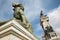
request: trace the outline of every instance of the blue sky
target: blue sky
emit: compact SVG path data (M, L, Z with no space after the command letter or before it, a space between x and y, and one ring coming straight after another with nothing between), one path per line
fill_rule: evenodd
M25 11L24 12L28 20L29 20L29 21L32 24L33 30L35 35L41 40L42 40L41 36L42 37L42 33L43 33L43 31L40 25L40 12L42 10L44 11L44 14L47 14L49 17L50 18L50 22L52 26L54 26L54 25L57 26L58 25L58 28L59 28L59 26L60 26L59 23L57 22L57 20L54 21L55 18L57 18L58 20L60 20L59 17L60 14L59 14L60 12L59 11L60 10L60 0L0 0L0 21L2 21L2 20L8 20L10 19L13 18L13 10L12 10L13 8L12 8L12 4L13 2L18 2L18 3L21 3L24 7L25 8ZM53 19L51 19L53 17ZM57 12L57 13L54 12ZM55 27L52 27L55 28ZM57 14L57 13L59 13ZM54 17L56 17L54 18ZM58 17L57 16L58 16ZM53 22L54 21L54 22ZM60 21L59 21L60 22ZM55 24L54 24L55 23ZM56 23L57 23L57 24ZM56 24L56 25L55 24ZM57 29L56 30L57 30Z

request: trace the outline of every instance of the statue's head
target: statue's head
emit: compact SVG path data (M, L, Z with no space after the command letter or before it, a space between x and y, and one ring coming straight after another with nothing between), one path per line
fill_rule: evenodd
M14 3L11 5L15 8L14 9L18 7L20 7L24 12L24 8L22 4L16 3Z

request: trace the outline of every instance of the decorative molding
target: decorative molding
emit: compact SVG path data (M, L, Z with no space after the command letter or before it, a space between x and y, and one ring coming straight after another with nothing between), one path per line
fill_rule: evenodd
M16 36L21 38L22 39L23 37L24 39L39 40L33 34L30 33L24 28L14 20L13 20L0 27L0 34L1 35L0 38L4 37L3 37L12 34ZM3 32L3 31L7 30L6 32ZM23 35L19 34L21 32ZM7 30L7 29L10 29L10 30ZM25 35L24 37L23 35ZM16 32L19 31L19 32ZM15 29L17 29L15 30ZM16 31L16 30L18 30ZM5 34L7 34L5 35ZM22 36L22 38L21 37ZM3 33L2 33L3 32ZM4 35L3 35L4 34ZM19 35L20 35L20 36ZM28 37L28 38L27 38Z
M19 34L12 30L10 30L2 34L0 34L0 38L2 38L11 34L23 40L25 39L28 40L28 39Z

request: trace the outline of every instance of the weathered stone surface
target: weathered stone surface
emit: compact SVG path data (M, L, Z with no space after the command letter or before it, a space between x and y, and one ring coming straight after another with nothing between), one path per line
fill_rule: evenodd
M0 27L0 40L6 40L4 39L8 40L12 40L16 39L14 40L38 40L35 36L28 31L17 22L15 21L17 20L12 20L7 23L1 26ZM14 38L14 39L13 39L13 38Z
M49 19L47 15L43 15L42 11L41 10L40 21L40 22L44 32L45 33L41 35L43 35L42 38L44 40L49 40L52 39L50 40L55 40L59 38L57 38L58 36L57 35L50 24L49 23ZM55 39L53 39L53 38L54 38Z

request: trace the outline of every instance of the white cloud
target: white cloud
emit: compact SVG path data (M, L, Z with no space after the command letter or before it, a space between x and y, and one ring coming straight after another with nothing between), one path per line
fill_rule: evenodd
M28 5L25 5L25 13L27 17L29 20L29 21L33 21L34 20L38 17L39 17L40 11L42 7L41 6L41 0L29 0L29 3L27 2Z
M50 23L55 31L56 31L57 34L60 35L60 6L58 6L58 7L50 11L48 14L50 21Z
M12 13L12 2L18 2L22 4L23 4L23 5L25 8L25 14L29 20L30 21L34 21L38 16L39 18L40 11L42 7L41 3L42 5L41 0L7 0L3 3L3 0L1 4L4 3L2 4L4 5L0 5L1 6L3 7L1 7L2 9L0 11L0 16L1 14L0 20L4 19L8 18L4 16L6 15L5 14L11 15ZM7 12L8 12L8 13L7 14ZM5 18L4 18L4 17L5 17Z

